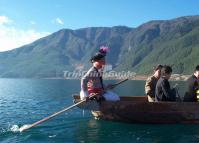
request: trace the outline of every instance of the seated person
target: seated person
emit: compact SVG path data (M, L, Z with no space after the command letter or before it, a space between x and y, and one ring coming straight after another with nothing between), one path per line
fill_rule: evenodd
M169 81L168 80L170 79L172 71L172 68L169 66L165 65L165 67L164 65L161 71L161 76L156 85L155 96L155 101L175 101L176 99L174 90L171 90Z
M120 100L119 96L116 94L107 90L112 88L115 86L113 85L109 85L106 87L104 86L102 76L102 70L105 64L105 58L107 50L108 50L107 47L101 47L99 51L91 58L92 65L93 65L86 74L82 77L81 82L81 87L80 96L81 100L86 99L88 99L89 95L93 94L97 94L98 96L94 98L98 101L106 100L109 101L116 101Z
M199 73L199 65L197 65L195 69L195 70L194 74L190 77L188 78L187 83L187 90L184 97L184 101L193 102L199 101L199 97L197 97L197 92L198 94L198 95L199 96Z
M155 90L157 82L160 77L161 73L161 70L163 66L161 65L157 65L154 69L154 74L152 76L148 77L148 79L146 81L145 88L145 92L148 97L148 101L150 102L154 102L155 100Z

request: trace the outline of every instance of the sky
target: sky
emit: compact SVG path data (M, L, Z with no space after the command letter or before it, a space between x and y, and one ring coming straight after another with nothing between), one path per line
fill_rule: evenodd
M81 28L90 27L108 27L117 26L121 25L131 27L136 27L142 24L151 20L167 20L183 16L199 15L199 0L0 0L0 51L5 51L17 48L23 45L28 44L42 37L46 36L64 28L73 30Z

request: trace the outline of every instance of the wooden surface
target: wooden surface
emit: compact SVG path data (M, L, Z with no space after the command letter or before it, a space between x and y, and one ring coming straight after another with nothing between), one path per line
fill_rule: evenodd
M101 119L109 120L126 122L133 123L153 123L157 124L161 123L199 123L199 103L195 102L148 102L146 96L136 96L138 97L130 96L123 96L122 98L121 96L121 101L113 102L106 101L101 103L99 106L99 108L92 112L95 117ZM74 99L78 100L79 96L74 96Z

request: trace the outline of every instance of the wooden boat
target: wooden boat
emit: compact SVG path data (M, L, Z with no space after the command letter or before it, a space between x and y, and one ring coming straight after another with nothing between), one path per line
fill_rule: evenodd
M148 102L147 97L145 96L122 96L120 101L114 102L108 101L104 101L100 103L100 104L94 101L85 102L82 104L78 106L78 107L82 109L91 110L91 112L95 118L107 120L118 121L132 123L150 123L157 124L178 123L199 123L199 103L195 102ZM80 100L79 95L74 95L73 97L75 102L79 102Z

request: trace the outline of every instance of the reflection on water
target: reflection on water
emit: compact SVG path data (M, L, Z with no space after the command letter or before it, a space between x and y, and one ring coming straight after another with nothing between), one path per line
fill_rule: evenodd
M174 125L153 125L147 124L143 125L129 124L122 123L97 120L92 119L88 121L83 121L78 124L78 126L75 131L75 137L77 141L84 142L108 142L106 141L115 142L143 142L152 143L157 142L164 143L173 142L177 143L198 142L199 140L199 125L186 125L182 124Z

